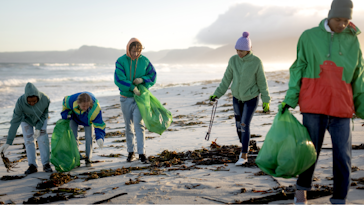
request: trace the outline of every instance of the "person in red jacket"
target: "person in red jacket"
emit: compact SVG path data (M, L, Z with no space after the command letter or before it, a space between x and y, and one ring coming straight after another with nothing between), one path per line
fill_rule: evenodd
M351 0L334 0L329 11L328 18L323 20L318 27L304 31L299 40L297 48L297 58L290 70L290 76L289 87L284 102L282 102L282 112L291 107L296 107L298 103L303 117L303 124L307 129L319 157L326 130L330 133L332 141L333 161L334 189L332 198L330 199L331 203L345 203L350 184L351 162L351 145L350 118L352 118L354 113L364 120L364 63L362 54L357 36L360 32L358 28L351 22L353 5ZM311 189L314 170L317 162L304 172L300 174L296 183L296 188L295 203L307 203L306 192Z

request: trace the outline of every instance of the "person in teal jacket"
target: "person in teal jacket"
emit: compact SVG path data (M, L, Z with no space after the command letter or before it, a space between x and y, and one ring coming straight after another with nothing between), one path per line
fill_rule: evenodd
M126 54L118 58L116 62L116 66L114 78L114 81L120 91L120 96L121 108L125 122L128 157L126 161L131 162L134 158L134 137L136 134L137 146L137 150L139 155L139 159L143 162L147 161L144 144L145 140L145 136L144 131L145 129L142 117L133 96L141 94L136 85L142 85L148 89L155 84L156 80L157 74L152 64L145 56L141 55L142 48L143 48L141 43L137 38L132 38L127 45L126 50ZM135 135L133 128L134 123Z
M63 100L63 108L61 113L62 119L70 119L70 126L77 141L78 139L78 126L80 125L84 126L85 134L86 158L85 160L87 168L92 166L92 161L91 163L93 145L92 132L92 124L95 129L96 141L99 147L103 148L105 133L105 128L106 126L102 118L102 113L101 108L98 101L92 93L88 92L82 92L69 96L65 96Z
M235 117L237 133L242 144L242 149L237 162L236 165L241 165L247 163L247 156L250 138L250 123L254 113L258 105L259 95L260 93L263 103L263 111L268 113L269 109L270 98L266 79L262 63L260 59L252 53L251 49L252 47L248 32L244 32L242 37L240 37L236 43L235 48L237 52L237 55L232 56L229 61L228 65L221 83L212 96L210 96L210 100L214 101L224 95L232 82L231 90L233 97L233 105Z
M34 141L37 140L39 148L41 159L43 166L43 170L46 172L53 172L53 171L49 163L50 148L49 147L49 140L47 132L47 128L48 110L50 102L48 96L38 90L32 83L28 82L25 87L25 94L18 98L14 111L13 116L7 138L6 144L0 147L0 153L5 153L6 149L13 143L19 125L21 125L25 144L28 161L29 168L25 172L25 174L29 174L37 172L36 153L35 145Z
M324 139L326 129L330 134L332 142L333 162L334 188L331 203L345 203L350 185L352 137L350 129L350 120L355 112L357 117L364 119L364 63L361 48L357 37L361 32L351 21L353 4L351 0L333 0L332 5L327 18L321 21L318 26L304 31L300 37L297 47L297 58L290 68L290 74L289 87L284 100L281 106L283 112L290 107L295 108L298 104L303 117L303 125L307 128L311 139L316 149L318 159ZM307 203L306 193L311 189L313 176L317 161L316 163L299 175L296 184L297 189L295 199L296 203Z

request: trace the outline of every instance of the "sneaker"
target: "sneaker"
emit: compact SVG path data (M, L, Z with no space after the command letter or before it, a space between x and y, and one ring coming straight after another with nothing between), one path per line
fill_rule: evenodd
M134 160L135 159L135 155L134 152L129 152L127 159L127 162L130 162Z
M307 202L306 191L304 190L296 190L294 200L294 204L307 204Z
M244 164L248 162L248 159L241 158L234 164L237 166L243 165Z
M86 167L92 167L93 165L91 161L87 158L85 159Z
M147 158L146 158L145 154L139 154L139 160L141 160L141 162L146 163L148 162Z
M37 171L37 167L35 165L31 164L27 170L26 169L25 174L29 175L28 174L36 173Z
M53 172L53 171L49 163L45 164L47 165L43 165L43 171L46 172L50 173Z

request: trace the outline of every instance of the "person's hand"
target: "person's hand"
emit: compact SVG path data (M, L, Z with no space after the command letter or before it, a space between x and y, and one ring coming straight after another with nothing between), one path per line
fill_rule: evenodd
M142 78L137 78L133 80L133 84L137 85L143 83L144 82Z
M268 103L263 103L262 107L263 109L264 114L265 113L269 111L269 108L270 104Z
M5 153L6 149L9 149L7 148L11 145L5 143L5 144L0 147L0 153Z
M288 108L292 107L290 106L284 102L281 103L282 109L281 114L283 114L287 109L288 111Z
M36 139L40 136L40 132L42 131L36 129L34 133L33 138Z
M212 95L209 97L210 101L215 101L219 98L215 95Z
M140 93L140 92L136 86L133 90L134 94L138 96L142 95Z
M99 139L96 141L100 149L101 148L102 150L104 142L103 139Z

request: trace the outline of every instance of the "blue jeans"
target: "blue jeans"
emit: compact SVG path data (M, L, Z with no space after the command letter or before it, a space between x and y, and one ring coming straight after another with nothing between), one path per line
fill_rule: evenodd
M139 154L145 154L145 132L144 134L145 129L143 120L138 107L133 97L127 97L129 98L121 97L120 96L121 108L125 123L126 133L127 151L130 152L134 152L134 139L136 134L137 146L138 155ZM135 133L134 135L134 131L135 129Z
M93 144L92 133L92 126L84 126L85 134L85 140L86 152L85 150L86 156L89 159L93 158L92 157ZM79 125L74 120L70 120L70 128L71 128L75 138L76 139L78 148L79 148L78 141L78 127ZM80 157L82 158L82 156L80 153Z
M21 124L26 150L28 160L28 164L29 166L32 164L37 167L36 159L36 155L35 140L33 136L34 134L34 127L25 122L22 122ZM49 164L50 151L49 140L46 128L47 128L47 120L45 120L43 126L42 125L40 136L37 138L40 155L43 166L47 164Z
M250 123L252 119L254 113L257 108L259 99L258 95L257 97L254 98L250 100L244 102L240 101L234 97L233 98L233 104L235 119L236 123L237 133L242 144L242 153L248 153L248 150L250 138Z
M330 199L331 203L345 203L350 184L351 162L351 154L352 144L350 126L350 118L341 118L318 114L302 113L303 117L303 124L307 129L310 135L312 141L315 146L317 154L317 158L316 163L300 175L296 183L297 190L310 190L312 186L313 173L320 153L323 142L326 129L328 130L331 136L332 143L333 161L334 189L332 198Z

